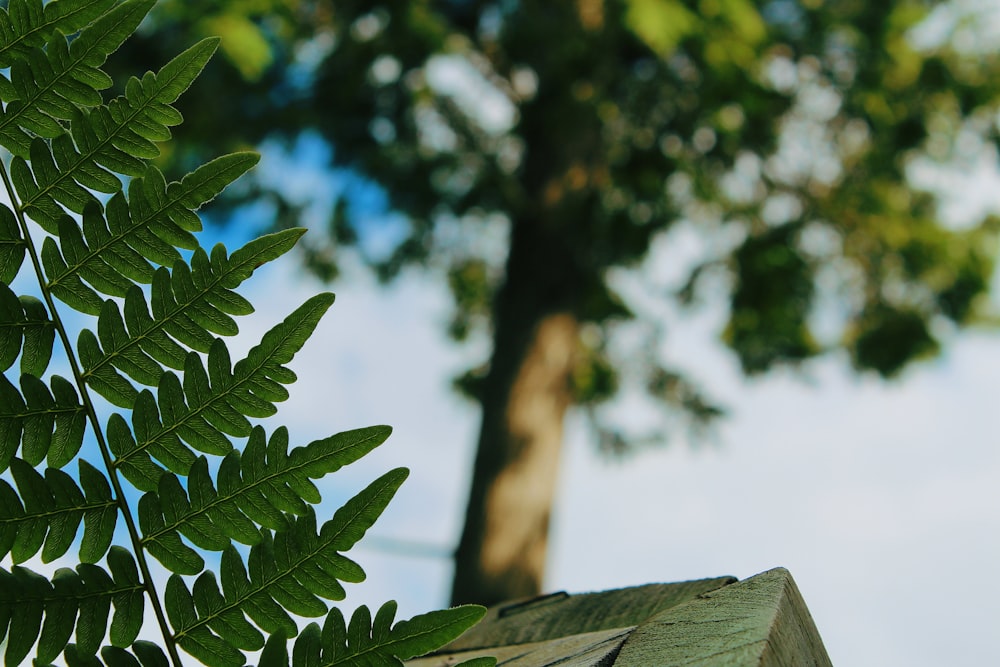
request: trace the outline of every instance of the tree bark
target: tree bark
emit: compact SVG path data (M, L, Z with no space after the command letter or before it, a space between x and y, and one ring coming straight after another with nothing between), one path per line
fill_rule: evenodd
M455 556L452 602L489 604L539 594L547 552L549 521L556 489L565 415L574 398L571 382L579 345L578 330L586 301L602 281L601 249L592 247L599 223L599 193L610 184L599 108L589 97L570 94L566 81L603 90L612 71L600 64L607 58L603 13L583 12L583 4L571 0L540 3L515 14L505 31L507 54L517 62L529 63L539 78L538 94L520 107L518 130L528 149L518 176L524 199L508 210L512 220L505 278L493 304L494 344L489 370L481 388L482 422L463 532ZM576 21L581 28L573 34L583 40L568 51L538 48L536 39L562 33Z
M494 306L496 329L494 350L481 395L483 417L463 533L455 557L452 603L494 604L507 599L536 595L540 589L546 557L550 513L555 495L565 414L572 401L570 382L578 343L578 321L572 309L573 275L570 262L560 258L562 245L554 230L526 222L513 228L506 281Z

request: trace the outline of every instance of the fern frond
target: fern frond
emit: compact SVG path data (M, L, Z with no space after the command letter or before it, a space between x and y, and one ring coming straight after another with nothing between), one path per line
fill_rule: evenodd
M103 303L98 324L99 343L88 333L80 342L94 356L85 376L106 374L106 367L116 367L137 381L155 387L162 375L153 369L156 362L178 370L185 369L187 352L181 345L202 352L210 351L214 334L233 335L239 331L232 317L253 313L253 305L231 290L251 275L255 267L287 252L301 234L301 230L288 230L253 240L228 258L222 246L217 246L211 259L200 249L193 254L190 270L184 262L177 263L172 274L161 268L155 273L151 296L153 315L141 290L133 285L125 295L124 318L113 301Z
M159 646L149 641L137 640L130 645L131 652L116 646L105 646L100 649L100 657L81 653L74 644L67 644L63 654L69 667L125 667L169 667L170 664L167 657ZM36 660L36 667L42 667L43 663Z
M148 456L152 455L177 474L186 475L195 457L181 441L202 452L225 456L233 447L226 436L247 437L252 432L248 417L260 418L272 415L276 410L274 403L285 400L288 395L284 385L295 381L296 375L285 366L301 348L333 301L333 294L315 295L262 337L262 342L250 350L247 357L231 368L228 350L222 340L217 338L209 350L207 371L198 353L191 352L186 358L183 385L173 372L165 372L161 377L155 401L148 389L137 395L131 384L107 365L103 376L88 375L89 384L114 404L133 408L132 421L135 432L134 437L117 412L108 423L109 445L116 458L115 465L133 485L144 491L154 491L159 478L149 478ZM97 358L87 345L81 344L80 353L83 364L89 371Z
M172 267L183 260L172 243L194 250L199 246L190 232L201 230L200 221L193 211L212 199L227 185L251 168L259 159L258 155L244 152L223 156L204 165L178 182L166 184L161 173L153 167L148 168L144 177L131 180L128 202L120 191L108 201L105 221L96 202L84 209L82 234L74 221L61 214L57 229L60 240L47 239L43 245L42 258L50 291L68 305L87 314L99 315L103 299L80 279L88 280L94 288L110 296L125 296L124 282L151 283L155 274L150 262ZM260 263L279 256L247 250L243 254L258 253ZM267 242L252 242L256 248ZM294 232L283 239L297 236Z
M61 121L72 120L75 108L99 106L102 101L100 91L111 86L114 81L100 69L110 53L114 52L135 29L154 4L156 0L126 0L98 18L81 31L71 44L58 30L45 42L44 49L34 48L27 58L11 62L10 86L1 84L5 105L0 116L0 143L16 156L15 163L27 157L32 136L54 138L65 132Z
M403 665L403 661L432 651L455 639L486 615L483 607L466 606L426 613L395 624L396 602L390 601L380 607L373 620L368 608L364 605L356 609L348 625L340 609L330 609L321 631L319 624L311 623L303 630L295 642L291 665L295 667L383 667L387 665ZM268 667L288 667L287 650L282 650L280 635L268 640ZM461 663L467 667L487 667L497 664L493 658L480 658Z
M72 179L63 175L55 162L49 147L43 139L35 138L29 144L30 165L18 155L13 156L10 168L11 177L18 195L22 201L31 200L30 206L22 203L21 208L46 231L53 234L58 232L57 222L65 213L60 203L73 212L82 213L86 205L97 201L93 194ZM0 132L4 131L0 123Z
M135 158L153 159L160 154L154 142L166 141L172 137L169 127L180 124L184 118L172 105L188 88L209 60L219 44L218 38L209 38L199 42L172 59L156 73L147 72L142 79L132 78L126 84L125 93L109 103L107 107L100 107L89 113L82 111L74 119L71 129L81 161L92 161L116 172L131 176L142 176L145 164Z
M15 278L19 271L25 257L26 245L19 228L14 214L6 205L0 204L0 283L8 284Z
M99 393L119 407L131 408L137 395L135 388L119 373L119 369L138 382L155 387L163 381L163 365L186 370L190 362L182 344L199 351L210 352L214 339L212 334L233 335L239 331L231 315L244 315L254 312L251 304L231 290L252 274L256 267L285 253L292 247L303 230L294 229L255 239L228 257L223 246L217 244L210 259L200 248L192 257L191 268L180 260L171 274L162 268L155 273L151 292L152 316L141 289L133 285L126 293L124 319L116 303L108 300L101 305L97 336L89 330L83 330L79 336L78 349L84 368L83 378ZM75 286L59 292L64 300L86 299L83 284L78 282Z
M197 658L212 664L236 664L242 657L216 652L216 645L240 645L248 639L242 627L235 629L237 615L246 623L245 615L266 632L295 636L297 629L287 612L312 617L326 613L327 605L321 599L342 600L345 592L339 581L353 582L362 581L365 575L358 565L340 553L349 549L359 540L382 512L408 473L405 469L396 469L377 479L339 509L317 534L315 516L311 509L291 523L287 530L274 533L262 532L263 541L251 548L246 567L236 549L229 546L223 553L221 568L222 592L219 596L213 573L203 572L196 581L193 595L179 575L171 575L166 591L165 605L179 645Z
M74 108L69 132L57 134L49 146L37 139L28 143L28 153L12 161L11 172L24 211L50 233L61 233L57 222L62 215L60 205L80 214L91 199L84 197L87 188L112 195L121 189L121 179L112 172L134 177L143 176L147 170L146 161L160 155L155 142L167 140L171 135L169 126L182 122L181 114L171 105L190 85L215 50L218 40L206 38L165 65L157 74L147 73L142 80L133 78L128 83L125 94L91 112ZM31 168L27 164L21 157L31 157ZM0 138L4 128L0 122Z
M31 57L34 47L40 47L58 31L65 35L72 35L106 12L116 0L75 0L43 3L42 0L11 0L6 9L0 9L0 68L7 68L16 60L25 60Z
M15 458L10 465L18 493L6 481L0 480L0 558L10 553L13 563L22 563L42 549L42 562L49 562L64 555L77 535L80 523L84 521L84 533L80 553L81 562L95 563L103 557L111 543L116 522L118 509L105 476L84 460L79 460L79 467L82 491L72 477L55 468L48 468L44 477L25 461Z
M272 416L296 375L287 367L333 302L332 293L313 297L274 327L235 366L221 337L238 333L237 318L254 310L235 290L262 264L289 252L304 230L292 229L253 240L230 255L221 244L208 253L193 235L203 228L197 210L259 160L250 152L223 156L170 184L151 162L182 117L173 104L202 70L219 41L202 40L153 73L128 80L122 94L105 106L102 93L113 82L100 68L155 4L155 0L8 0L0 10L0 147L12 152L9 169L0 163L0 177L13 205L0 205L0 468L0 483L0 558L12 560L11 570L0 569L0 645L7 665L20 664L36 646L35 664L41 667L59 659L70 667L164 667L181 664L177 646L212 665L243 665L246 651L262 650L263 663L287 664L286 639L298 631L290 614L318 617L345 594L343 583L364 580L362 568L344 555L379 517L408 473L394 469L357 494L318 529L313 506L322 500L315 481L370 452L390 435L388 426L358 429L289 450L288 430L279 426L269 439L251 420ZM433 648L479 611L458 610L391 626L395 607L384 607L373 623L362 611L347 631L351 639L327 643L349 659L392 656ZM20 565L35 556L48 563L67 556L74 543L80 563L46 578ZM54 299L95 319L72 346L61 307ZM163 648L136 640L148 601L163 636ZM41 300L11 290L27 255ZM172 572L162 605L147 562L151 553ZM56 336L63 346L73 382L47 372ZM80 454L88 422L106 468L98 470ZM121 476L145 493L139 502L137 527ZM131 422L115 411L104 421L93 394L131 412ZM200 550L222 552L219 576L205 570ZM112 545L120 513L132 551ZM37 248L29 218L48 234ZM217 474L201 453L222 457ZM249 438L243 450L234 449L232 438ZM76 478L61 470L77 459ZM245 563L234 542L250 546ZM190 590L181 575L196 576ZM103 206L96 193L110 194Z
M78 452L82 444L86 426L86 415L73 385L62 377L55 375L50 379L51 390L37 376L25 374L21 378L21 392L17 390L4 376L0 376L0 471L5 471L20 445L22 458L32 465L36 465L46 458L51 467L60 468L66 465Z
M238 450L231 451L222 462L218 473L219 491L214 486L205 457L199 457L188 474L187 493L174 475L165 473L160 479L157 493L147 492L139 502L139 518L144 546L169 569L182 574L196 574L204 567L197 552L181 542L181 534L199 548L221 552L234 540L250 546L260 543L261 537L258 525L274 531L285 530L290 523L286 514L306 515L306 503L317 504L322 500L319 492L310 480L319 479L360 458L385 441L392 430L386 426L376 426L344 432L288 451L288 432L284 427L278 428L267 442L263 428L258 426L253 431L242 453Z
M55 334L53 323L49 318L44 306L38 299L30 296L18 296L4 283L0 283L0 370L8 370L20 355L20 373L41 376L45 371L51 357Z
M95 204L84 209L82 232L71 218L64 216L60 221L60 241L48 238L43 243L41 257L48 280L46 284L51 294L78 310L95 314L100 312L102 299L95 291L81 282L81 278L87 278L92 285L110 285L107 292L114 296L123 296L134 283L150 283L154 270L145 258L124 241L123 235L113 236ZM66 249L60 251L60 244Z
M108 553L107 563L110 573L100 566L84 563L77 565L76 569L60 568L50 580L24 567L15 566L8 572L0 567L0 639L7 636L6 665L20 664L37 640L37 659L44 664L56 658L66 645L75 628L76 651L84 655L95 655L107 632L110 618L110 640L116 646L129 646L134 642L142 623L144 607L144 592L134 560L127 550L113 545Z

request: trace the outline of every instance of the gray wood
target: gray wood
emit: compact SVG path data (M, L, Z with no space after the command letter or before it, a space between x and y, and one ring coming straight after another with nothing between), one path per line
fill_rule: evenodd
M494 606L480 624L438 653L406 662L409 667L446 667L476 657L493 655L501 667L807 667L830 667L831 664L812 619L788 570L777 568L739 582L729 577L668 584L658 584L580 595L555 594Z
M615 667L649 667L659 665L702 667L786 667L831 666L830 661L811 617L789 572L781 567L710 592L684 604L658 614L632 632L614 663Z
M476 657L492 656L504 667L534 667L542 665L558 665L562 667L589 667L606 664L617 654L632 628L618 628L557 638L544 641L495 647L486 647L459 652L435 655L411 660L406 663L407 667L448 667Z
M594 593L569 595L561 593L496 606L490 609L483 621L442 651L453 651L490 646L535 642L575 634L638 625L654 614L695 598L699 595L737 581L732 577L715 578L668 584L656 584Z

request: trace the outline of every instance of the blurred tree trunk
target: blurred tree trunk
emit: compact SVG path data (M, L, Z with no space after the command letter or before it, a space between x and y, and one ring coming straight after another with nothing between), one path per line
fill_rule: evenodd
M546 558L549 522L556 486L565 414L573 399L570 386L578 337L578 322L573 310L573 271L556 226L531 221L513 225L505 282L494 306L496 332L493 356L480 393L483 417L463 533L456 553L452 597L453 604L472 602L488 605L512 598L536 595L539 591Z

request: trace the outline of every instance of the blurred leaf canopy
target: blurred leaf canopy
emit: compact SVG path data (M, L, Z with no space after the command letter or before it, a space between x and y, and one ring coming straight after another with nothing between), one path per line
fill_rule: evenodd
M367 257L383 279L412 264L431 264L445 270L457 307L449 332L458 340L493 326L492 297L511 271L505 244L516 228L537 228L539 256L517 266L539 285L539 298L567 308L586 324L574 386L578 402L591 405L616 394L621 363L607 342L615 323L641 315L613 288L611 270L658 260L649 254L652 242L679 225L690 225L715 242L689 268L687 281L662 297L684 304L725 299L730 317L721 335L748 375L803 361L830 349L844 348L856 369L894 377L911 361L937 352L944 331L992 319L987 297L996 259L998 220L981 214L961 224L943 218L939 198L915 177L991 149L997 141L998 49L964 45L955 26L975 24L952 4L909 0L768 0L453 0L398 2L265 0L200 3L163 0L154 13L158 37L131 43L119 66L157 60L193 35L222 34L222 52L197 91L187 97L182 142L193 154L167 156L178 168L235 147L277 140L292 148L303 137L329 145L331 165L379 185L402 230L391 250ZM380 222L343 191L307 251L307 264L322 277L335 277L342 247L361 246ZM720 413L681 370L664 365L653 343L633 353L646 388L700 423ZM268 197L281 227L305 206L282 190L287 184L259 180L250 195ZM835 314L836 332L816 332L816 312L822 307ZM476 371L458 383L474 392ZM568 276L561 282L544 277L555 270Z

